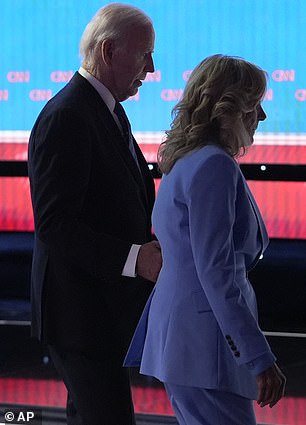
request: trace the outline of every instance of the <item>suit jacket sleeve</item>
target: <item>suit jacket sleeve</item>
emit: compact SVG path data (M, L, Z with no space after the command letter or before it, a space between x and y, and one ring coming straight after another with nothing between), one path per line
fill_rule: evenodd
M50 249L71 264L84 269L96 278L103 279L120 276L131 245L131 243L108 234L98 232L82 219L82 207L86 201L92 165L92 153L90 126L84 125L84 117L75 110L69 110L68 108L41 114L32 132L29 145L29 172L35 221L36 235Z
M236 282L236 255L234 238L240 236L235 233L238 179L242 177L237 166L231 158L224 155L216 155L205 161L205 167L199 167L191 182L187 195L188 203L191 244L197 273L203 289L223 334L225 338L231 338L239 349L239 356L234 357L238 364L249 364L250 369L255 366L255 359L260 358L261 365L271 365L275 359L265 338L258 326L257 319L252 313Z

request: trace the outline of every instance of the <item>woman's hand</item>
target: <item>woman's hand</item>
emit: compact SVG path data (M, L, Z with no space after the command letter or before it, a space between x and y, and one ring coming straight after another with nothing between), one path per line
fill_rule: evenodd
M275 363L274 365L257 376L256 378L258 389L258 394L257 403L262 407L267 405L271 408L284 396L286 379L281 371Z

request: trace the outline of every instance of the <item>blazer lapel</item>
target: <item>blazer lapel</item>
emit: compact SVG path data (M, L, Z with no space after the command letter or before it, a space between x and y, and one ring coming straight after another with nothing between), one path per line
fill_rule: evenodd
M245 183L248 197L250 201L251 205L253 209L258 223L261 236L262 244L262 251L264 251L268 245L269 241L269 240L266 228L256 202L246 182Z
M146 206L148 206L147 192L142 173L144 169L143 166L143 161L145 162L145 166L148 167L139 148L133 136L134 146L139 164L139 168L129 148L116 123L108 109L104 103L109 115L109 120L105 120L105 113L102 114L103 124L106 128L109 133L109 136L114 146L128 167L133 177L138 185L140 186L142 195L143 195L143 200Z
M113 148L116 148L121 157L128 167L132 175L136 182L140 187L145 205L148 206L148 200L146 186L142 177L141 172L144 172L144 161L147 168L147 166L139 147L134 139L134 145L139 163L141 171L139 169L132 154L111 113L101 97L98 93L88 81L78 73L76 73L71 80L70 83L75 84L84 90L84 96L87 100L88 106L92 112L97 118L97 125L101 124L101 134L106 131Z

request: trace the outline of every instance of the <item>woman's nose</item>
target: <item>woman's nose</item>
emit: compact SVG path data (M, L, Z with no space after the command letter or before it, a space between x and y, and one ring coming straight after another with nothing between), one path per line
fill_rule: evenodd
M258 106L257 115L258 121L263 121L267 118L266 114L261 105Z

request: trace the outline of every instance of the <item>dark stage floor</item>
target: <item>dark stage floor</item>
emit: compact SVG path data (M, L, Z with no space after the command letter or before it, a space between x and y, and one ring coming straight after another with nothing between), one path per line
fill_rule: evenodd
M0 358L0 412L4 413L4 406L20 406L32 407L36 409L43 408L43 424L65 424L64 408L66 397L66 389L58 378L45 350L34 340L30 338L29 326L14 326L1 323L0 328L0 339L1 343ZM257 421L261 424L288 425L306 425L306 334L267 336L280 365L287 377L287 386L286 397L273 409L266 408L262 409L255 405ZM162 385L155 380L139 375L136 370L132 370L133 396L138 425L155 424L176 424L172 410Z

